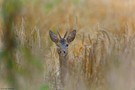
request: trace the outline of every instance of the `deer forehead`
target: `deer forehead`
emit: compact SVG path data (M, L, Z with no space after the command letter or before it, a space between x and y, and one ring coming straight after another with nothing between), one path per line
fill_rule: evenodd
M65 39L61 39L58 44L58 47L62 49L66 49L68 47L66 45L68 44L66 40Z
M60 40L60 43L63 45L65 45L67 42L64 38Z

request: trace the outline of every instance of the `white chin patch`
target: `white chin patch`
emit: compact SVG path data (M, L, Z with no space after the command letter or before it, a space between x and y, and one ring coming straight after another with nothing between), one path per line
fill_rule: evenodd
M65 57L67 55L68 54L63 54L61 55Z

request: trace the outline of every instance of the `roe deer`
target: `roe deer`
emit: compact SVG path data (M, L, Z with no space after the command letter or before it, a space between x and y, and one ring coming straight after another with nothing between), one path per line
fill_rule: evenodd
M59 37L58 39L57 35L50 30L49 33L51 40L55 43L57 47L57 51L59 56L60 68L60 78L62 86L64 86L64 82L65 83L68 72L68 67L67 63L68 57L68 47L71 42L75 39L76 34L76 30L73 30L72 33L71 31L67 37L67 31L62 39L61 34L60 36L59 32L57 32L59 36Z

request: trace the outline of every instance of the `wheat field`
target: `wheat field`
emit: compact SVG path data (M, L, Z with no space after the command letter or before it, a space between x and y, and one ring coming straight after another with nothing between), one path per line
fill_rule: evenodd
M60 90L59 69L59 59L56 48L57 49L56 45L52 42L49 36L49 30L56 32L58 25L61 36L67 31L69 32L75 29L77 33L75 40L69 45L69 56L70 72L70 76L68 82L66 82L66 87L62 90L135 90L135 70L135 31L135 14L134 10L135 6L135 0L20 0L21 3L18 11L12 6L10 2L6 4L9 11L15 10L17 13L10 18L14 18L11 27L13 28L13 32L15 44L15 48L12 53L14 57L12 65L13 69L6 68L8 63L4 61L7 58L3 58L6 53L3 54L4 50L4 44L3 40L9 40L4 35L5 31L4 20L2 14L2 10L6 10L8 9L3 9L4 5L4 0L0 0L0 37L1 35L0 44L0 90ZM15 77L9 80L8 76L12 76ZM12 74L7 70L12 71ZM11 1L17 1L15 0L8 0ZM10 22L7 24L7 27Z

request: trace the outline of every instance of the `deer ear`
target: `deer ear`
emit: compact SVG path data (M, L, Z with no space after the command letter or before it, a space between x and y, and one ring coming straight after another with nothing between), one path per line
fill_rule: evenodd
M75 38L76 34L76 30L72 30L74 31L70 32L67 38L67 42L69 43L73 41Z
M57 35L50 30L49 33L50 37L53 42L58 43L58 39Z

